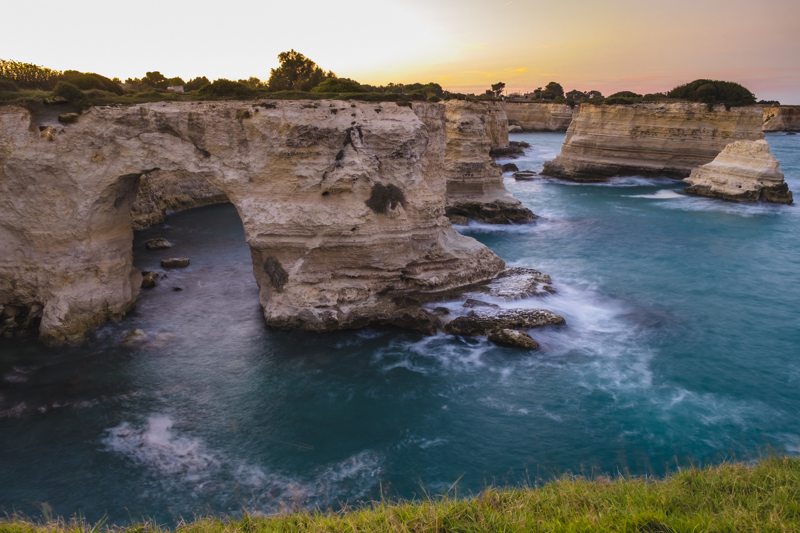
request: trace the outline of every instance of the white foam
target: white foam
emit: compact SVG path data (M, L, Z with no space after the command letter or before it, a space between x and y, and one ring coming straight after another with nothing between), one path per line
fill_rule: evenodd
M679 193L672 189L663 189L651 194L631 195L627 197L634 198L642 198L647 199L662 200L683 199L688 198L684 195Z
M155 413L139 425L124 422L108 430L102 442L108 450L122 455L156 474L159 482L169 485L176 483L189 486L192 491L225 501L227 505L243 506L251 512L266 513L303 507L321 507L337 502L340 494L346 494L351 498L361 498L376 487L382 473L382 456L370 450L365 450L322 468L308 480L302 480L268 470L240 459L227 457L223 453L209 448L202 439L179 433L171 416ZM229 497L237 500L228 502Z

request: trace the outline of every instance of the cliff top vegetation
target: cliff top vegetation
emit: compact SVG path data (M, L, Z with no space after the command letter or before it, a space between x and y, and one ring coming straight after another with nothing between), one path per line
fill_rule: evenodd
M219 79L211 81L203 75L186 81L178 77L168 77L157 71L148 72L142 77L123 80L74 70L60 71L32 64L9 60L0 60L0 103L31 105L61 104L80 109L93 105L130 104L157 101L181 101L270 98L277 99L353 99L371 101L435 101L452 98L481 98L469 95L446 92L437 83L388 84L384 86L373 86L337 76L331 71L326 71L309 58L293 49L279 54L279 66L271 70L267 82L255 77L238 80Z
M487 489L475 498L459 499L448 496L415 503L379 503L367 508L337 512L304 512L272 516L245 516L237 519L205 518L179 525L175 530L186 533L301 531L349 532L354 531L404 532L416 531L789 531L800 531L800 459L772 457L753 465L738 463L683 470L665 479L629 478L588 480L583 478L566 477L538 488L506 489ZM52 521L41 523L12 517L0 522L0 531L12 533L73 533L95 531L165 532L170 530L152 522L120 527L109 526L103 522L92 525L81 519Z

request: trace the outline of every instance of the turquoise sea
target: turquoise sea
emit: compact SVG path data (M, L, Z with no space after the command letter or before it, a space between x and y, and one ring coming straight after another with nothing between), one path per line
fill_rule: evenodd
M119 323L102 327L85 346L49 350L34 343L0 342L0 513L81 515L120 524L148 516L166 524L210 513L271 512L301 508L338 508L384 498L414 498L443 493L470 495L489 485L537 484L564 473L661 475L686 465L753 459L768 453L800 454L800 206L741 205L683 195L680 182L632 177L583 186L550 180L519 182L506 178L507 188L542 218L530 225L504 227L473 224L458 229L488 245L511 265L529 266L552 274L558 294L522 302L564 314L568 327L532 332L543 348L531 354L443 334L431 337L389 329L320 335L272 331L264 326L240 221L231 206L214 206L172 215L167 224L138 234L135 244L136 263L142 269L153 268L164 255L189 255L191 267L173 272L153 291L144 291L135 311ZM800 194L800 135L767 135L795 195ZM533 146L516 164L535 171L559 151L563 134L518 134ZM177 245L167 252L145 252L142 242L155 234L166 236Z

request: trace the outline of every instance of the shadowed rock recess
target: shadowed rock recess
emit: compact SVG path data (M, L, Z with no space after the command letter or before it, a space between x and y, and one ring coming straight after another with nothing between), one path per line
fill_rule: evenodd
M447 214L454 222L463 223L471 219L493 224L526 223L537 218L504 188L501 168L495 164L490 154L492 151L505 149L509 147L507 118L501 104L494 102L472 102L452 100L445 104L447 200Z
M560 153L555 159L545 164L542 174L554 177L578 181L603 181L610 177L624 175L664 175L680 178L688 176L693 168L711 162L727 144L739 140L757 140L763 138L762 127L763 117L762 108L754 106L726 109L722 105L710 109L706 104L690 103L669 103L665 104L602 105L581 105L570 125Z
M71 124L45 123L21 107L0 107L0 307L22 319L7 320L8 324L39 324L40 337L52 342L79 341L88 329L125 313L136 300L142 277L132 264L132 207L143 177L205 183L202 195L216 202L224 196L236 207L243 224L267 324L321 331L384 323L411 325L419 314L418 300L494 278L504 267L503 261L481 244L454 231L445 217L445 191L453 172L445 167L445 105L421 103L409 108L390 103L310 102L285 101L270 103L246 102L179 102L91 108ZM469 106L448 106L449 121L468 122L462 129L488 128L474 112L462 120L453 116ZM475 158L476 167L491 168L490 143L482 138L481 155ZM506 200L498 172L491 174L491 194ZM155 197L140 213L161 213L166 207ZM487 176L476 172L478 182Z

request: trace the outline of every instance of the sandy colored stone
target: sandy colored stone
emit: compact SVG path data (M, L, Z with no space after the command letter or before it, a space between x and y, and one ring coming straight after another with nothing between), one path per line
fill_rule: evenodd
M563 132L568 129L573 115L573 108L565 104L526 102L513 102L505 101L503 105L509 125L518 127L520 131L540 131Z
M88 329L125 313L136 300L142 277L132 264L132 208L142 176L160 172L201 179L225 194L241 216L265 319L269 325L321 331L400 321L416 316L408 303L411 297L455 289L493 278L504 267L503 261L474 239L457 234L445 217L445 104L415 103L411 106L337 101L168 102L90 108L75 122L40 136L40 119L19 106L0 107L0 296L0 304L43 305L40 336L53 343L79 341ZM380 186L389 193L368 204Z
M767 132L788 131L796 132L800 131L800 106L796 105L791 105L787 106L765 106L763 109L763 131Z
M535 216L505 189L501 170L494 162L489 153L494 149L506 149L509 145L507 120L501 104L496 102L473 102L452 100L445 103L446 149L445 153L447 185L447 215L453 217L464 217L490 223L522 223L534 220Z
M755 106L726 109L723 105L710 109L706 104L692 103L669 103L665 104L603 105L582 104L576 113L568 130L560 154L553 160L546 163L541 174L560 178L581 181L602 181L612 176L627 175L663 175L681 178L688 176L693 168L711 162L727 144L737 140L757 140L762 138L762 108Z
M777 160L770 151L769 144L764 139L755 141L737 141L728 145L712 162L694 169L689 177L683 180L689 185L686 190L687 193L718 198L727 200L748 202L761 201L792 204L792 194L788 189Z

